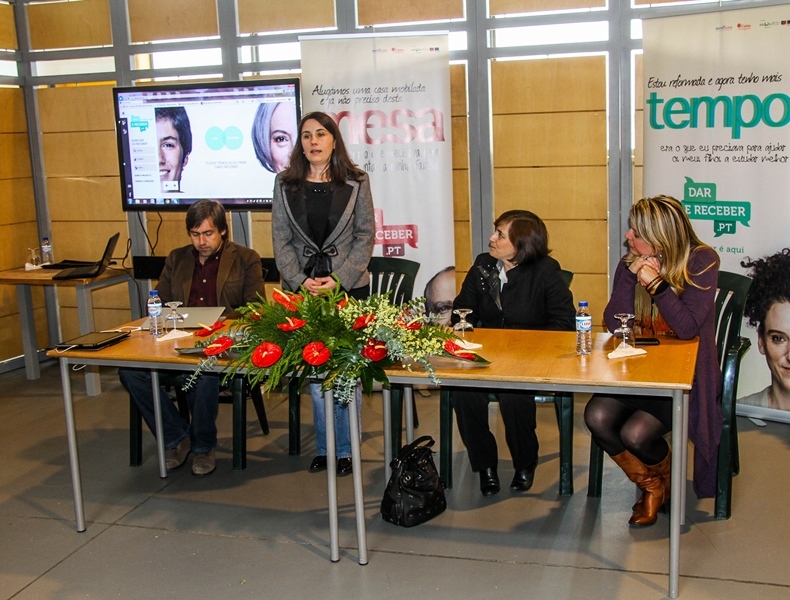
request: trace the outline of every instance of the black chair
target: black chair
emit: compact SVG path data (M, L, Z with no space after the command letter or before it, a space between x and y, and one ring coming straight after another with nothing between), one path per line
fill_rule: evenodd
M573 421L574 399L573 393L558 392L554 393L533 394L536 403L553 403L559 430L560 455L559 464L560 469L559 486L559 492L561 496L573 495ZM440 475L447 489L452 487L452 424L453 420L452 399L453 388L442 387L440 395ZM569 287L575 273L562 269L562 277ZM491 393L488 398L493 402L497 401L497 393Z
M233 438L233 470L242 470L246 469L246 448L247 396L251 397L263 434L268 435L270 430L260 386L250 387L244 376L237 376L227 385L221 387L219 403L233 404L232 434ZM130 466L139 466L142 462L142 418L134 401L130 396ZM158 279L165 264L165 257L132 256L134 279ZM175 397L181 416L188 422L190 417L186 395L182 390L187 375L164 373L160 375L161 387L172 388L175 392ZM265 282L269 266L268 259L262 259L262 276Z
M715 306L717 327L716 334L716 345L723 376L722 399L723 427L718 452L717 490L715 500L715 519L728 519L731 515L732 493L732 478L739 473L739 456L735 410L737 386L741 359L750 346L750 340L740 336L740 332L745 302L751 282L750 278L730 272L720 271ZM603 462L603 450L591 439L590 454L590 465L588 485L588 497L601 497Z
M370 274L370 294L381 294L392 292L391 299L394 304L400 305L411 300L417 273L420 267L420 263L406 259L396 258L372 257L367 268ZM299 455L301 451L301 422L300 418L301 392L295 379L289 383L289 455ZM392 397L393 415L395 415L397 406L398 425L401 420L401 396L396 390ZM397 429L398 443L400 439L401 427L393 425L393 435ZM415 426L417 426L415 409Z

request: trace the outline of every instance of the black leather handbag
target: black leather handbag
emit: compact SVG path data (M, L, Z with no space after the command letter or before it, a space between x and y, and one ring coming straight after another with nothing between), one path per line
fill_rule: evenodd
M381 504L381 512L383 520L405 527L411 527L427 521L442 513L447 507L444 489L434 462L431 448L435 442L430 436L423 436L401 449L397 457L391 463L392 474L386 488Z

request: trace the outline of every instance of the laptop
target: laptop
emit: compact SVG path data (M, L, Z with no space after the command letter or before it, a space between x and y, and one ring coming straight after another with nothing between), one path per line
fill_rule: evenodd
M74 279L93 278L98 276L105 271L111 262L113 253L120 236L119 232L111 237L108 241L101 260L87 265L66 269L55 274L52 278L54 280L65 280Z
M81 350L97 350L119 342L129 337L130 331L123 331L119 332L115 332L93 332L85 334L73 339L62 342L56 345L57 349L62 351L74 349Z
M178 329L201 329L205 326L211 326L221 318L226 307L194 307L180 306L176 309L184 317L184 321L178 321L177 325ZM165 324L168 330L172 327L173 322L166 317L172 312L169 307L163 305L163 314ZM142 326L142 329L147 330L151 329L148 319Z

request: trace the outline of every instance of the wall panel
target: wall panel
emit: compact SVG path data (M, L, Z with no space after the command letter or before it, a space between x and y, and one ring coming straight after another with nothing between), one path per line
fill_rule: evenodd
M115 121L112 89L112 85L90 85L49 88L42 88L37 91L38 106L41 130L47 133L97 131L115 131Z
M16 35L16 30L14 16L14 9L12 5L6 4L0 4L0 48L10 50L14 50L18 49L18 41Z
M108 0L83 0L79 2L56 2L33 4L28 6L31 45L33 49L49 49L106 46L112 44L109 5Z
M326 28L335 27L335 13L334 0L292 0L285 2L278 0L237 0L239 33L244 34L266 32L287 31Z
M516 14L532 12L540 12L590 8L606 6L606 0L489 0L489 11L492 16L497 15ZM616 2L619 0L611 0Z
M113 176L119 176L119 170L117 154L117 145L115 133L110 131L92 132L82 132L44 133L42 137L47 177Z
M588 299L595 315L600 314L608 296L607 276L608 266L608 203L606 89L606 59L601 56L494 62L491 69L493 125L494 195L493 203L495 216L512 209L531 209L544 220L549 231L552 256L575 274L572 287L575 299Z
M494 141L494 167L541 166L585 166L606 164L606 112L579 112L577 113L556 113L505 115L494 115L493 121Z
M131 38L132 43L217 36L219 32L218 25L216 0L127 0Z
M0 179L23 178L28 178L32 176L27 133L0 133Z
M429 2L422 0L402 0L398 2L383 2L379 0L357 0L359 26L368 26L382 24L444 20L464 18L464 0L433 0Z
M51 177L46 180L47 193L50 207L50 221L64 221L85 220L87 214L91 220L107 221L111 220L126 221L126 216L122 209L120 189L120 177L115 177L74 176L76 177Z
M591 167L573 166L534 168L517 168L499 169L495 171L494 185L496 192L497 209L499 213L515 209L524 209L533 211L544 219L606 220L608 211L607 202L607 171L604 165Z
M23 91L19 88L0 88L0 106L2 106L2 110L0 110L0 132L5 133L23 133L27 131L26 116Z
M491 72L492 90L507 90L507 93L492 94L492 110L494 114L512 114L581 111L606 111L606 80L605 76L606 60L602 55L588 57L562 58L547 60L503 61L494 63Z
M3 241L3 249L0 253L0 270L23 267L28 256L28 248L38 247L38 234L26 118L24 95L21 88L2 88L0 92L0 188L0 237ZM17 300L15 286L0 286L0 361L20 355L22 350ZM34 306L41 321L37 325L46 340L47 322L42 293L33 293ZM13 26L13 14L6 12L7 7L1 7L3 20L11 16Z
M6 224L11 225L28 222L35 222L35 203L32 180L31 178L21 178L17 179L0 179L0 224Z

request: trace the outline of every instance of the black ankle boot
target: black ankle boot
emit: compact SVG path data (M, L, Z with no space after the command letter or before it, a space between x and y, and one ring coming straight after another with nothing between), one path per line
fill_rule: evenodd
M500 491L500 484L496 469L492 468L482 469L479 473L480 477L480 489L483 495L487 497L496 494Z

